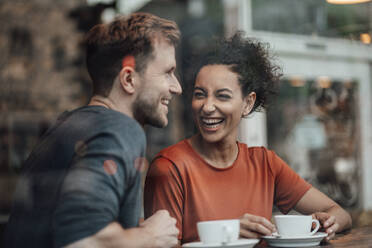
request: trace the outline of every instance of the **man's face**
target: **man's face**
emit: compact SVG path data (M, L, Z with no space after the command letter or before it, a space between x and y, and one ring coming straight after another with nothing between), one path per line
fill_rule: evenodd
M174 94L178 95L182 93L181 87L174 73L176 68L175 51L175 47L164 40L157 39L154 43L153 58L149 60L145 69L140 75L140 83L139 92L133 104L133 110L134 118L142 124L149 124L158 127L164 127L168 124L168 120L167 116L168 112L168 106Z

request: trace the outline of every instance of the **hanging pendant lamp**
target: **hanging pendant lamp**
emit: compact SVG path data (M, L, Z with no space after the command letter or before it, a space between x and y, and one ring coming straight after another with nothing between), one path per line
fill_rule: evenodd
M363 3L371 1L372 0L326 0L328 3L333 4L352 4Z

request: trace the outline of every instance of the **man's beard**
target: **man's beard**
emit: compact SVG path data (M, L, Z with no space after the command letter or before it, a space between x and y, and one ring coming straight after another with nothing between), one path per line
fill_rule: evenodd
M143 125L148 124L156 127L161 128L165 127L168 124L161 118L161 114L159 113L158 106L157 102L155 100L153 103L149 102L153 99L149 98L145 99L141 93L136 99L134 102L132 106L133 114L134 118Z

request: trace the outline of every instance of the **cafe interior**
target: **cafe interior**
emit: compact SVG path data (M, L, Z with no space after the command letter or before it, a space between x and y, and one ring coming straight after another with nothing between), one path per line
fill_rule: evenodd
M83 39L86 32L95 24L110 21L117 15L124 15L137 11L149 12L176 21L182 33L182 39L177 51L178 76L182 85L184 94L173 101L170 107L168 127L161 129L146 126L147 142L147 159L151 160L161 149L192 135L195 131L190 113L190 91L193 80L189 65L193 55L205 49L215 36L230 36L236 30L244 31L245 35L269 44L270 50L283 72L278 95L269 108L243 120L239 128L239 139L251 146L264 146L274 150L302 177L333 199L352 214L353 226L372 226L372 95L372 1L330 0L146 0L1 0L0 8L0 128L0 234L6 224L10 211L13 192L23 163L40 137L63 111L70 110L87 103L91 93L90 79L85 68Z

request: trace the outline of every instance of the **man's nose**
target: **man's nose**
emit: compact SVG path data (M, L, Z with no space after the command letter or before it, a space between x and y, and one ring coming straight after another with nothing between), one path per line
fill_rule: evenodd
M175 76L174 79L171 84L170 91L171 93L179 95L182 93L182 88L177 78Z

